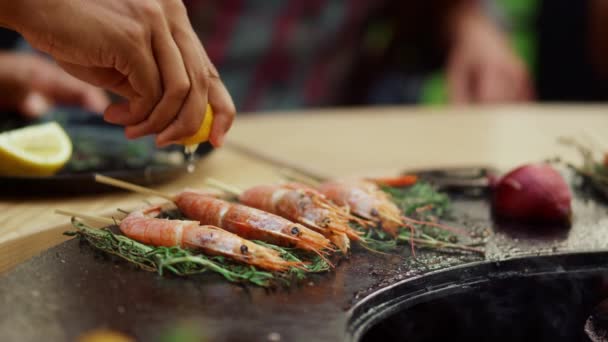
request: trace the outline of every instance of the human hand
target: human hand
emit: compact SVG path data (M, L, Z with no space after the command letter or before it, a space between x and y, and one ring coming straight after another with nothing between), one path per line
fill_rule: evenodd
M452 47L449 55L447 67L448 92L450 101L457 104L470 103L498 103L528 101L534 98L533 86L526 68L523 62L513 51L503 33L499 31L497 27L480 14L467 15L457 20L453 32Z
M164 146L190 136L197 132L204 117L207 101L214 109L214 120L209 141L215 146L221 146L235 115L235 109L230 96L189 22L185 8L181 0L120 0L77 1L51 0L40 2L23 0L14 14L13 26L32 46L53 56L64 69L77 78L111 91L125 98L127 102L110 105L104 112L105 121L126 126L125 133L129 139L157 133L156 145Z
M38 117L44 114L55 104L77 105L94 112L101 112L109 105L109 100L102 90L74 78L56 65L42 57L23 53L0 52L0 101L0 109L5 110L17 111L28 117Z

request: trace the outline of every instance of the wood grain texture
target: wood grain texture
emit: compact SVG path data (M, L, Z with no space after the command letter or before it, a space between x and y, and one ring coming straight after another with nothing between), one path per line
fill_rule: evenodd
M559 155L576 160L578 156L576 152L555 143L558 135L576 134L585 129L601 132L608 127L608 106L571 106L563 105L543 106L528 106L456 107L449 108L393 107L358 109L347 109L278 115L273 114L262 116L241 118L231 133L230 139L235 143L251 145L271 156L286 158L291 162L333 176L382 174L412 168L490 164L500 168L510 168L517 164Z

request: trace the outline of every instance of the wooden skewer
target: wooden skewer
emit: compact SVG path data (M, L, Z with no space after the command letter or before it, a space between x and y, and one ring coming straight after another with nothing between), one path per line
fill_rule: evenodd
M110 218L98 216L84 214L71 211L67 210L56 209L55 212L57 214L72 217L80 218L89 220L97 222L103 224L107 224L112 225L116 223L120 223L120 220L117 220Z
M278 173L283 177L289 180L297 182L314 187L318 186L321 182L320 180L310 177L299 172L295 170L287 168L278 169Z
M148 188L127 182L98 174L95 174L95 181L104 184L109 185L138 193L160 197L168 200L174 203L175 198L168 194L164 193Z
M243 191L237 187L234 186L220 181L212 178L208 178L205 180L205 184L231 194L235 196L239 196Z

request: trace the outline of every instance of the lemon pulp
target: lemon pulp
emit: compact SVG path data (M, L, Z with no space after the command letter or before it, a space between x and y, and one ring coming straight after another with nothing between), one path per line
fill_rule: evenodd
M0 175L9 176L48 176L54 174L68 162L72 154L72 144L70 139L61 126L55 122L51 122L26 127L5 132L0 134Z

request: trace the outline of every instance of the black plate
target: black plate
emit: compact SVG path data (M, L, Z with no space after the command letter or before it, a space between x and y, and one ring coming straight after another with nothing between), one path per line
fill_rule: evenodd
M15 115L2 115L10 119L0 123L0 132L34 123L56 121L62 125L71 139L74 149L70 162L57 174L47 177L0 177L1 194L10 196L21 195L29 196L33 195L84 194L115 190L94 181L94 173L102 173L109 176L144 185L153 185L173 179L186 172L188 161L183 152L183 147L173 146L162 149L156 149L153 137L146 137L134 140L128 140L124 137L123 128L106 123L100 115L73 108L59 108L43 118L34 122L25 120ZM200 145L196 152L195 160L213 150L209 143Z

